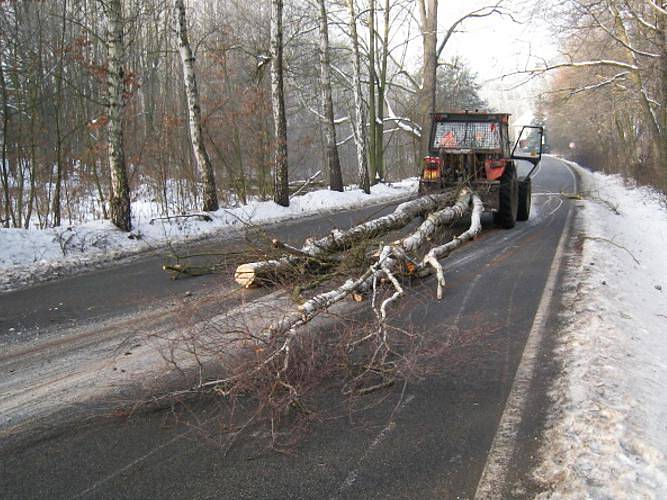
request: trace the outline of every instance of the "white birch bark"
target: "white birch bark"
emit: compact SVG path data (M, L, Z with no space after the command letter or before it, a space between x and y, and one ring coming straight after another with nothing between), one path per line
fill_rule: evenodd
M189 120L189 128L194 157L204 185L203 200L203 211L217 211L219 207L214 171L203 140L200 102L194 66L195 58L189 40L187 28L187 21L184 0L174 0L174 7L175 25L178 39L179 51L183 73L183 80L186 94Z
M107 27L106 39L108 58L107 78L108 82L107 110L108 122L108 150L111 179L111 192L110 203L111 221L119 228L125 231L131 231L131 209L123 143L123 119L125 84L125 76L124 72L123 11L122 0L108 0L102 3L106 19Z
M443 289L445 285L444 270L439 260L447 256L453 251L467 241L476 237L481 232L481 215L483 211L483 205L481 199L476 194L472 196L473 209L471 219L471 224L468 230L453 239L447 243L431 249L424 258L422 264L424 266L428 264L433 267L436 272L437 278L437 298L439 301L442 297Z
M416 218L450 205L454 199L451 193L440 194L422 197L402 203L390 214L361 224L344 231L336 230L324 237L306 244L298 251L302 257L323 258L332 253L348 248L365 239L370 239L403 228ZM247 287L275 283L279 277L289 273L293 266L299 262L299 257L290 256L274 260L249 263L244 264L238 267L235 273L235 280L240 284Z
M425 226L426 222L410 235L393 244L384 246L381 251L378 260L369 269L356 279L350 279L336 289L319 294L307 301L299 307L302 314L300 318L293 315L287 316L278 322L274 323L270 328L273 333L282 334L289 332L313 319L317 315L356 291L369 288L382 277L386 278L396 290L389 298L383 301L377 314L381 323L386 319L388 307L405 293L395 275L400 271L401 264L409 260L404 248L409 247L415 250L428 242L428 236L436 230L431 227L436 222L432 220ZM474 205L473 223L468 231L459 236L451 249L443 245L428 253L437 261L467 240L478 234L481 227L479 222L482 209L481 201L475 194L472 198ZM461 219L468 211L472 194L465 189L454 206L445 208L438 217L449 222Z

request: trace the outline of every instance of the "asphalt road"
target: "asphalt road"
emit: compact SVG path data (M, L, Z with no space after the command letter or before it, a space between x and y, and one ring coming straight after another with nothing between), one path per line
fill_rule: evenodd
M571 222L571 203L559 193L574 191L576 182L569 169L559 160L545 158L533 184L533 213L530 220L509 231L494 229L487 219L482 237L453 254L446 266L447 287L443 301L434 301L434 281L424 280L403 300L399 325L437 336L457 338L457 348L434 360L432 372L420 380L387 392L371 409L342 418L323 419L290 455L267 451L263 440L246 434L226 455L215 403L204 398L160 410L120 417L62 422L46 433L26 431L5 437L0 445L0 496L6 498L473 498L491 451L496 454L498 424L503 421L518 365L523 367L524 347L544 303L551 306L544 318L544 338L533 347L536 360L535 377L523 401L524 416L514 433L503 485L496 495L504 497L531 497L533 488L525 473L529 470L546 410L545 386L554 367L549 356L559 292L545 298L542 293L559 266L552 265L563 235ZM149 261L29 289L13 295L12 317L4 316L3 328L16 323L34 343L36 326L59 323L50 329L66 336L68 322L112 321L117 313L130 313L180 298L185 291L222 287L223 275L173 283L163 278L135 277L146 270ZM326 230L332 222L316 219L285 228L293 242L316 229ZM99 304L114 288L129 292L115 304ZM54 301L71 307L51 321ZM368 213L351 216L363 219Z

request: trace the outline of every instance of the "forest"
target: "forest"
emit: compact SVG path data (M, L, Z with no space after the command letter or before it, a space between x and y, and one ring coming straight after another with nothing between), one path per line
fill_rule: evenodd
M470 10L453 21L441 24L439 17L452 3L440 0L270 0L247 2L232 0L53 0L47 1L0 1L0 95L1 103L0 222L5 227L37 229L108 218L123 231L132 229L132 203L148 199L165 216L237 206L257 198L288 206L292 181L314 178L335 191L354 184L367 192L371 184L419 175L432 111L490 109L473 64L446 49L453 38L483 17L523 28L521 23L540 22L553 32L558 54L548 60L537 53L518 63L516 72L497 76L510 87L526 85L537 123L544 124L551 149L596 169L619 173L664 188L667 177L667 48L665 40L666 4L657 0L498 0L470 3Z

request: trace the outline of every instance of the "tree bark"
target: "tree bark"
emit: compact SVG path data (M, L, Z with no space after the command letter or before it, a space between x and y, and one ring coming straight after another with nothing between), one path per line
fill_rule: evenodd
M329 254L346 249L365 239L371 239L405 227L416 218L451 204L453 200L453 193L444 193L439 195L425 196L402 203L390 214L353 227L345 231L334 230L328 235L304 246L295 252L301 257L291 256L273 260L244 264L238 267L235 274L235 280L240 284L247 287L264 285L277 282L280 278L292 272L300 257L313 258L325 257Z
M187 99L189 119L189 127L192 146L196 163L204 184L203 211L216 211L219 207L214 171L203 140L200 103L196 77L194 66L195 58L189 41L184 0L174 0L174 14L179 46L179 51L182 65L184 85Z
M660 116L662 137L660 149L661 153L661 157L659 161L663 169L663 175L667 177L667 15L660 13L658 14L657 31L658 48L660 55L660 72L661 86L660 93L661 97L660 102ZM663 1L662 7L667 10L667 2Z
M376 53L375 34L375 0L370 0L369 7L369 20L368 24L369 30L368 62L369 66L369 93L368 97L369 113L369 175L371 184L376 184L377 180L377 137L376 132L377 126L376 103L375 105L376 93L375 51Z
M614 5L610 5L610 10L614 17L614 24L618 39L624 44L624 50L628 64L635 67L629 71L628 77L637 88L638 100L644 115L655 146L654 150L658 159L659 164L663 164L665 160L665 154L667 139L667 133L661 125L662 117L658 115L662 110L655 112L647 94L646 83L640 70L640 65L637 54L631 49L633 45L632 41L624 23L621 13Z
M15 220L10 197L9 184L9 174L7 162L7 148L9 124L9 115L10 113L8 99L8 95L4 73L4 63L2 53L0 53L0 90L2 93L3 120L2 135L2 148L0 170L2 183L4 211L2 225L9 229L11 221L15 227Z
M380 74L378 84L377 114L378 120L376 128L376 142L375 140L376 151L375 155L377 175L382 182L385 178L384 145L384 103L387 81L387 77L389 50L389 39L390 11L391 7L390 0L385 0L384 7L384 18L381 61L380 66Z
M365 109L362 96L361 81L361 70L359 46L357 31L357 24L354 0L347 0L350 18L350 32L352 41L353 55L353 87L355 114L355 118L353 126L355 144L357 156L359 185L365 193L370 194L370 184L367 164L368 160L367 149L367 137L365 121Z
M320 35L319 51L320 67L320 83L324 133L327 167L329 178L329 186L330 190L342 192L344 189L341 169L337 146L336 133L334 118L334 114L330 73L329 50L328 27L328 19L325 0L319 0L320 13L319 17Z
M418 111L421 130L420 148L418 159L421 164L421 157L428 154L431 122L431 115L434 111L436 96L437 45L437 20L438 0L419 0L419 4L423 49L422 86L418 94Z
M111 220L120 230L131 231L131 209L123 141L124 137L123 122L125 79L123 64L124 56L122 0L106 0L102 3L107 23L108 81L107 111L108 119L108 150L111 178L111 191L110 204Z
M284 94L283 57L283 26L282 22L283 12L283 0L272 0L271 35L271 77L274 130L274 202L282 206L289 206L288 152L287 147L287 129Z
M62 121L62 113L64 105L63 98L63 78L64 60L58 63L55 73L56 87L55 104L54 108L55 112L56 146L56 174L53 198L52 201L53 226L58 228L61 224L61 195L62 181L64 174L63 163L64 165L63 152ZM61 34L59 44L59 49L64 55L65 47L66 26L67 18L67 1L63 1L62 22Z
M381 304L378 316L381 322L385 320L387 307L405 293L395 276L400 268L400 263L406 260L406 252L422 247L439 226L461 219L469 210L471 199L474 199L475 211L470 229L456 239L456 247L477 234L481 228L480 219L482 209L481 200L465 188L459 195L457 202L453 206L444 208L423 224L414 232L397 242L383 247L376 262L359 277L355 279L350 279L336 289L318 294L298 307L302 315L286 315L268 328L271 332L282 334L289 332L313 319L316 315L358 290L370 287L372 283L380 278L385 278L395 287L395 293ZM442 272L442 268L437 260L445 256L453 250L446 251L446 244L427 254L432 257L428 261ZM439 299L443 293L439 286ZM444 275L440 271L439 280Z

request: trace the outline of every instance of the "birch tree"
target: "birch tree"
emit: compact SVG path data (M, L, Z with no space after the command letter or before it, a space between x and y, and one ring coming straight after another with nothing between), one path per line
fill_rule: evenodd
M183 73L183 78L187 101L189 120L189 129L195 160L204 185L203 202L203 211L216 211L219 207L214 170L203 140L202 133L201 113L197 83L194 66L195 62L195 57L191 47L188 35L186 14L184 0L174 0L174 7L175 23L178 39L179 51Z
M326 159L329 177L329 189L336 191L344 191L341 169L337 145L331 81L330 72L329 51L328 18L326 4L326 0L318 0L319 6L319 44L320 78L321 108L322 109Z
M359 42L357 31L357 22L355 4L355 0L347 0L349 15L349 25L352 44L353 68L353 81L354 109L355 117L353 125L353 129L358 167L358 181L361 188L365 193L370 194L370 183L367 164L368 163L367 146L367 136L365 118L365 106L363 100L361 85L361 68Z
M274 200L278 205L289 206L288 154L287 147L287 128L285 108L283 60L283 0L272 0L271 31L271 75L272 101L274 129Z
M108 59L107 66L107 81L108 85L107 106L108 130L108 156L110 168L111 180L110 213L112 222L119 228L125 231L131 231L131 210L128 180L125 161L124 146L123 117L125 85L124 60L124 44L123 35L124 25L122 0L100 0L106 17L107 29L106 39Z

